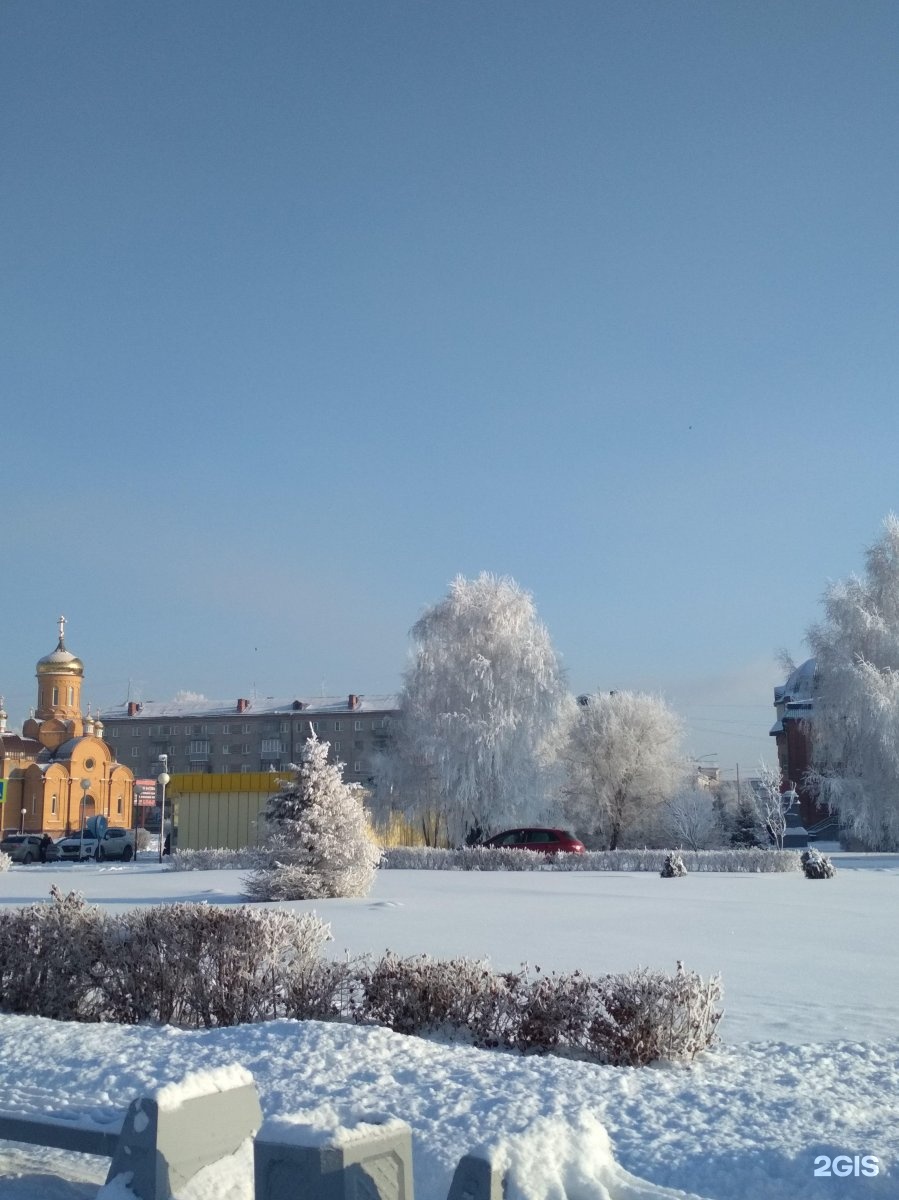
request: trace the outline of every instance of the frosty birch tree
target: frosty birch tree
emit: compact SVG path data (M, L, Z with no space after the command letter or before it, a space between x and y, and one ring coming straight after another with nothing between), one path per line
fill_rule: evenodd
M808 638L817 662L818 678L812 733L813 770L808 781L822 801L838 812L841 822L873 849L899 850L899 519L892 513L885 520L882 536L866 552L864 575L831 584L824 593L824 619L809 631Z
M532 597L511 579L483 573L475 580L456 577L446 597L425 611L413 627L414 660L405 674L400 703L402 714L396 740L400 776L419 773L439 799L449 840L459 842L473 827L485 830L516 821L537 820L546 813L549 791L548 772L567 700L561 670L546 628L539 623Z
M571 719L565 757L567 773L566 812L582 835L608 849L616 849L638 821L644 822L683 782L687 766L681 749L682 727L679 719L660 697L627 691L603 693L597 691L580 703Z
M705 787L680 788L665 802L662 817L665 829L675 847L695 850L715 848L723 844L724 832L712 793Z
M341 765L328 762L329 743L318 741L314 733L305 743L302 760L293 779L283 784L280 791L268 798L265 811L266 847L271 852L271 864L248 877L245 894L253 900L282 900L358 896L369 893L380 851L370 833L358 786L343 783Z
M784 781L780 771L771 767L762 760L759 765L755 795L756 806L760 821L778 849L782 849L787 825L786 817L794 802L796 794L791 785L787 784L787 790L784 790Z

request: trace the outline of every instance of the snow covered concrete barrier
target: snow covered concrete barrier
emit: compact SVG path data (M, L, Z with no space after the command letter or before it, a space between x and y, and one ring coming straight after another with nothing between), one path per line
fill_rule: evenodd
M256 1088L250 1073L240 1066L235 1065L189 1075L183 1081L164 1086L152 1095L133 1101L126 1114L107 1179L107 1188L122 1182L138 1200L167 1200L201 1170L238 1151L257 1132L263 1120Z
M338 1125L321 1118L310 1120L304 1115L266 1120L254 1142L255 1200L352 1200L359 1196L381 1200L413 1200L412 1147L410 1126L398 1119L368 1115L352 1125Z

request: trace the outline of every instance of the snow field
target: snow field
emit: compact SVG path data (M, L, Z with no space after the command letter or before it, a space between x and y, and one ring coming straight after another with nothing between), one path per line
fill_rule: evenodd
M512 1200L550 1197L638 1199L671 1188L712 1200L896 1197L895 1163L899 1158L899 971L896 946L899 859L838 856L836 880L808 881L801 875L693 875L675 881L648 874L378 872L373 892L365 899L293 902L284 907L316 912L332 926L329 954L381 953L486 956L500 969L528 961L546 970L618 971L642 964L672 971L677 957L705 975L721 971L725 987L724 1044L689 1067L628 1069L442 1045L377 1029L287 1021L202 1032L136 1027L69 1025L21 1017L0 1017L0 1058L4 1065L4 1103L27 1109L34 1082L61 1095L87 1095L106 1107L181 1079L186 1073L238 1063L254 1074L267 1118L299 1113L346 1122L372 1112L389 1113L411 1123L418 1200L443 1200L457 1158L481 1144L506 1157L514 1173ZM46 899L51 882L116 910L167 899L239 902L240 872L175 873L142 862L128 866L15 868L0 878L0 904ZM12 1200L88 1200L106 1174L101 1159L68 1164L59 1152L0 1146L0 1198ZM878 1154L882 1172L875 1178L816 1178L815 1155ZM244 1200L239 1166L206 1193L220 1200ZM40 1045L40 1076L35 1075L35 1045Z

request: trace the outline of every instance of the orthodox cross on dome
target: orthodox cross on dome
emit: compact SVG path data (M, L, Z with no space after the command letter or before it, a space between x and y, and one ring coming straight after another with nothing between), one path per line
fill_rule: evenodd
M66 622L66 618L62 615L58 618L59 638L60 647L62 647L64 638L64 631Z

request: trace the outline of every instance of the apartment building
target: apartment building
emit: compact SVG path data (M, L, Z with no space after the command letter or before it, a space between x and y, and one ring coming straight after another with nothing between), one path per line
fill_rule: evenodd
M350 694L340 698L241 698L227 703L203 700L131 701L101 713L105 739L114 750L119 763L127 765L135 777L155 776L160 772L159 755L167 755L169 773L248 773L285 769L301 757L303 744L313 731L319 739L330 743L330 759L345 763L344 780L365 785L372 781L379 753L386 748L391 720L398 712L396 696Z

